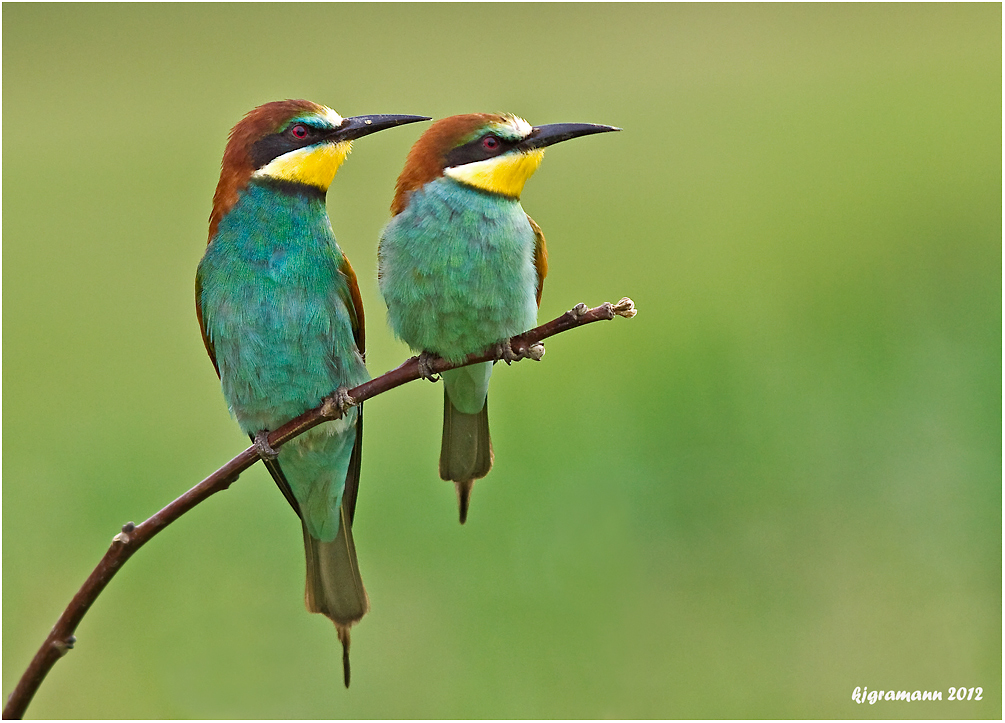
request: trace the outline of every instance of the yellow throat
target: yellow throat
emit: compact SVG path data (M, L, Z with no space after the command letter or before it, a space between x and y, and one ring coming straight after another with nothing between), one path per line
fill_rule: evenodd
M291 151L274 159L254 173L252 177L265 177L314 186L326 191L331 184L339 168L351 150L352 145L351 141L343 141L336 143L323 143Z
M490 192L518 199L526 182L538 168L544 156L544 148L524 152L508 153L492 158L445 169L445 175L465 184Z

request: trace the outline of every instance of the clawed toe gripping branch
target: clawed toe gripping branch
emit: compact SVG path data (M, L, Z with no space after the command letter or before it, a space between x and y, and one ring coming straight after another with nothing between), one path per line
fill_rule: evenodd
M73 648L76 640L73 634L88 610L114 575L135 552L166 526L213 494L226 489L247 469L261 459L274 458L283 444L323 422L341 418L350 407L409 382L422 378L430 379L444 371L476 363L503 359L508 363L526 358L540 360L544 353L543 340L562 332L597 321L610 320L617 316L631 318L637 313L633 301L626 297L615 304L607 303L590 309L583 303L553 320L456 363L426 354L410 358L397 368L352 389L340 388L323 400L322 404L273 431L257 435L253 444L208 477L139 525L127 523L113 539L110 547L61 615L11 694L3 711L3 719L21 718L44 679L59 658Z
M439 357L423 350L416 358L419 370L420 378L425 379L431 382L436 382L440 380L440 376L431 370L431 366L434 360Z
M272 448L268 442L268 430L263 430L256 435L253 441L253 445L261 458L268 461L275 460L278 456L278 451Z

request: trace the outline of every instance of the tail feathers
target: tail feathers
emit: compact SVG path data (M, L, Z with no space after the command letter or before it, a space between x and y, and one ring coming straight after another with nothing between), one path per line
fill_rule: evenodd
M310 536L305 525L303 531L307 571L306 580L305 603L309 612L325 614L334 624L343 647L343 661L344 683L347 688L350 682L349 649L351 626L360 620L369 610L369 601L360 576L355 548L346 510L344 504L340 509L340 522L338 535L331 542L324 542Z
M461 412L453 405L445 390L444 397L444 417L439 470L441 479L455 481L458 497L460 523L464 523L467 516L471 491L474 480L484 477L491 469L494 457L489 433L487 399L481 410L473 415Z
M456 490L458 499L459 511L459 520L461 524L465 524L468 511L471 492L473 487L474 479L455 481Z

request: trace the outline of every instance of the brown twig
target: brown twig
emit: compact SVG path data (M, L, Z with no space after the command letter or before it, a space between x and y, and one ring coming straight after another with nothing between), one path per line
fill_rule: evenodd
M213 494L226 489L247 469L261 458L253 445L242 452L218 470L138 526L128 522L114 538L108 550L61 615L11 694L3 711L3 719L17 719L23 716L34 695L55 663L73 647L76 640L73 634L90 607L125 562L142 546L173 521ZM421 377L419 357L412 357L397 368L348 391L348 398L337 392L324 399L320 405L268 434L268 445L274 449L323 422L341 418L347 403L354 405ZM564 331L596 321L613 319L617 314L631 319L636 313L633 302L626 297L616 304L606 303L592 309L581 304L557 318L509 340L511 359L531 358L540 359L543 354L542 340ZM462 363L452 363L432 356L427 369L433 373L499 358L499 348L493 347L481 353L469 355Z

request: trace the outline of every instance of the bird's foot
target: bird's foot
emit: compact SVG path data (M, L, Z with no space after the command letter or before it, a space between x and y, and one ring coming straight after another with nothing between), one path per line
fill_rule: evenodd
M422 351L418 356L418 367L420 378L425 379L431 382L436 382L440 380L440 376L432 371L432 365L434 360L439 357L426 351Z
M495 354L496 360L500 360L505 361L508 366L514 361L518 361L524 357L512 348L511 342L508 338L495 344Z
M255 436L253 445L259 455L263 460L270 461L274 460L278 457L279 452L271 447L268 442L269 430L262 430Z
M358 403L349 393L348 389L343 386L338 388L330 395L324 398L322 408L322 415L325 419L332 420L343 418L348 410Z
M352 407L356 405L356 401L351 397L346 387L340 386L333 394L333 400L335 405L339 410L343 416Z
M514 361L518 361L524 359L531 359L539 362L545 353L545 348L542 342L537 342L526 346L521 343L514 349L511 341L508 339L498 343L495 347L495 352L496 360L500 360L504 361L509 365Z

